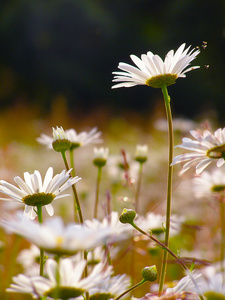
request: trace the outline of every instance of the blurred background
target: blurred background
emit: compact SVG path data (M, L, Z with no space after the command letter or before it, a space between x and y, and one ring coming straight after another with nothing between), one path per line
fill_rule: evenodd
M181 79L169 89L172 100L173 115L191 118L203 118L211 116L223 123L225 114L224 108L225 26L225 1L219 0L175 0L171 1L135 0L122 0L118 1L106 0L18 0L1 0L0 7L0 98L1 111L5 111L14 107L16 111L27 108L31 110L28 115L35 114L37 118L49 117L51 110L70 111L69 115L81 121L91 115L97 125L111 117L120 115L125 116L130 114L130 118L139 115L150 118L158 110L164 109L159 90L141 86L128 89L111 90L112 82L112 72L117 70L119 61L131 63L129 55L134 54L138 56L150 50L163 58L170 49L176 49L184 42L194 47L198 46L202 51L192 65L200 65L201 69L188 74L185 80ZM203 41L207 42L208 46L204 51L202 47ZM59 113L58 120L62 119Z

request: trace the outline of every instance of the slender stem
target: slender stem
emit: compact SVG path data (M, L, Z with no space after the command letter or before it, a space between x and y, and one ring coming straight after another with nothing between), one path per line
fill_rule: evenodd
M118 300L126 294L132 290L138 287L147 281L144 279L138 283L124 292L114 299L114 300Z
M135 209L136 213L139 213L139 199L141 184L142 177L143 163L140 163L139 165L138 180L137 184L137 188L135 196Z
M75 171L74 160L74 156L73 149L70 149L70 164L72 169L71 174L74 178L75 176Z
M198 286L197 286L193 276L189 269L188 268L182 260L171 250L164 244L158 240L158 239L151 235L147 233L137 226L134 222L130 222L131 225L137 230L141 233L145 235L155 242L159 246L164 249L164 251L171 255L172 257L176 259L176 260L184 269L190 277L192 281L195 286L196 290L199 292ZM202 295L199 295L200 300L201 299L204 299Z
M44 272L44 249L40 248L40 276L43 276ZM42 212L42 206L40 205L37 206L38 221L41 225L43 223Z
M173 160L173 132L172 117L170 105L170 97L168 94L167 87L168 86L164 85L161 88L163 93L166 111L168 126L169 149L168 169L167 186L167 199L166 218L166 222L165 241L165 245L169 247L170 220L171 212L172 188L172 178L173 168L171 164ZM162 266L161 269L159 287L159 296L161 292L162 292L166 274L167 264L168 252L164 251L163 254Z
M97 179L96 186L96 196L95 201L94 214L94 218L96 218L97 220L98 204L99 200L99 196L100 184L102 171L102 167L99 166L98 169Z
M74 204L75 216L76 216L76 212L78 212L79 218L80 219L80 223L81 223L85 222L83 221L83 217L80 204L79 200L75 186L76 185L72 185L72 188L74 196ZM62 152L61 151L62 155L67 172L69 169L69 168L66 157L65 152L66 151ZM76 219L76 217L74 218Z
M72 188L74 196L74 204L75 214L77 210L79 217L81 225L82 223L83 225L84 221L83 217L79 200L75 186L76 185L72 185ZM62 152L61 153L67 170L68 172L69 168L66 157L65 152L66 151ZM88 268L87 263L84 272L85 279L88 275ZM87 262L87 251L84 251L84 258ZM86 292L86 300L89 300L89 294L90 293Z
M221 251L220 255L221 267L221 271L223 280L223 284L225 282L224 265L224 259L225 241L225 202L224 204L223 199L221 199L220 204L220 208L221 226L221 240L220 247Z

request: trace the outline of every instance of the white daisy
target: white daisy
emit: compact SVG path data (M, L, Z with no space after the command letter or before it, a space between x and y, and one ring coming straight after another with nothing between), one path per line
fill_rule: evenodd
M100 221L96 219L90 220L86 220L85 223L87 227L93 229L97 230L104 229L109 229L111 233L111 235L108 240L108 243L111 244L117 241L118 241L129 238L133 235L133 227L128 224L123 224L119 221L119 217L118 212L114 211L110 215L106 217L101 221Z
M73 178L70 174L71 170L67 171L63 170L60 174L58 174L53 177L53 168L51 167L47 170L43 183L41 175L39 171L35 170L33 174L30 174L27 172L24 173L24 181L18 175L13 179L17 183L18 187L15 186L3 180L0 180L0 191L5 194L12 198L0 198L0 200L10 201L14 201L18 203L25 203L25 208L24 212L27 217L33 220L37 215L34 209L38 205L45 206L48 214L52 216L54 212L51 202L55 199L64 197L69 195L62 195L62 191L63 192L81 179L77 176Z
M50 253L63 255L74 255L77 251L84 250L89 250L97 246L106 244L108 240L111 240L114 233L109 227L101 228L90 228L83 224L70 223L66 227L60 217L55 217L47 220L42 224L31 221L23 216L22 212L19 212L13 217L2 218L0 221L0 226L10 233L14 233L23 237L32 243Z
M225 194L225 172L220 169L216 169L211 172L203 171L199 176L194 178L193 181L193 189L194 193L197 198L205 198L203 197L210 198L217 198Z
M94 157L93 161L94 165L99 166L97 167L102 167L106 164L108 157L109 149L107 148L102 148L104 147L98 148L94 147Z
M111 276L109 276L100 282L94 287L89 290L90 298L90 300L99 299L102 295L106 296L102 299L111 299L115 298L125 291L130 287L131 281L130 283L130 278L124 274L123 275Z
M66 299L79 297L81 295L86 291L100 283L112 273L112 268L110 267L105 268L105 264L101 263L95 266L92 272L87 277L83 278L82 277L86 263L85 259L78 262L68 258L59 260L59 266L56 261L52 259L48 259L45 266L47 278L39 276L29 278L25 276L20 274L19 276L13 277L14 284L11 284L10 288L6 291L12 292L27 293L31 294L34 298L39 296L46 297L61 299ZM59 276L59 282L57 286L57 276Z
M152 212L149 212L145 217L143 216L138 216L138 217L135 221L138 227L142 229L147 232L151 231L154 234L160 234L164 233L165 229L166 221L166 216L164 215L156 214ZM184 217L182 216L172 215L171 218L171 229L170 227L171 232L171 236L175 236L175 235L179 234L180 230L181 230L182 224L184 221Z
M190 63L190 62L196 58L200 51L195 49L193 49L188 53L190 46L185 49L185 43L183 43L174 54L174 50L170 50L167 54L164 61L157 55L155 55L150 51L145 54L141 55L141 59L134 55L130 56L132 60L137 67L124 63L119 63L118 68L122 70L122 72L113 72L116 76L114 77L113 82L122 82L115 85L111 88L130 87L137 85L147 85L156 88L160 88L164 84L168 86L175 83L176 79L180 77L186 77L185 73L194 69L199 68L199 66L189 67L191 68L186 68Z
M184 165L180 173L182 174L186 171L192 166L197 164L196 169L196 173L199 174L212 162L217 159L217 166L220 167L225 163L225 128L219 128L213 133L205 129L202 133L194 130L190 131L191 135L197 140L193 140L189 138L183 138L182 140L183 144L176 146L177 147L189 150L194 152L179 155L174 158L172 165L173 165L187 161Z
M99 138L101 134L101 132L96 130L98 129L95 126L93 129L88 132L84 131L80 133L77 133L75 129L64 130L67 137L71 142L72 143L71 148L72 149L76 148L90 144L95 144L103 142L101 141L103 140ZM53 137L51 137L45 134L41 134L41 136L37 138L37 141L41 144L42 144L46 145L48 149L52 149L52 147Z
M40 271L40 266L38 262L38 261L40 257L40 249L35 245L30 245L32 246L28 249L23 249L19 254L17 257L17 262L23 266L24 271L25 275L30 276L39 275Z

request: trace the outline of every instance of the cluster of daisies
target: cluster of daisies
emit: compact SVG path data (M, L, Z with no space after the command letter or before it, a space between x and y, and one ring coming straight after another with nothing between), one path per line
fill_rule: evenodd
M140 285L131 286L132 280L125 274L115 275L112 260L118 255L125 240L133 241L144 240L142 232L151 233L161 239L164 232L166 220L164 216L150 212L143 216L137 216L135 222L141 230L134 231L133 227L121 221L117 211L109 211L101 220L97 219L97 211L93 220L85 219L82 214L77 191L75 185L81 180L72 167L73 150L86 145L102 143L101 134L95 127L89 132L82 132L78 134L74 129L65 130L61 127L53 128L53 136L42 135L36 140L48 148L61 153L66 167L61 173L54 175L53 168L49 166L43 179L39 171L35 170L32 174L25 172L24 179L18 176L13 179L17 186L0 179L0 192L8 196L0 199L4 201L11 201L25 205L24 212L18 211L13 215L1 215L0 225L5 231L19 235L31 243L31 249L25 249L18 255L17 260L24 268L24 273L13 277L13 282L7 290L9 292L30 294L33 299L100 299L104 300L113 299L118 300L123 296L135 299L132 295L132 289ZM225 186L225 174L218 169L210 173L203 170L215 160L219 168L225 163L225 129L217 129L214 133L208 130L202 131L191 130L191 134L194 139L184 138L182 145L176 146L191 152L179 155L174 158L172 165L184 162L181 174L185 173L191 166L196 166L196 175L194 186L197 197L213 196L223 203ZM150 52L142 55L141 59L134 55L130 56L136 67L123 63L119 63L120 72L114 72L115 76L113 80L116 84L112 88L146 85L156 88L161 88L175 83L177 78L186 76L186 73L199 67L188 67L200 52L196 49L185 48L185 44L181 44L177 51L169 51L164 60ZM188 271L183 278L171 287L167 287L160 293L154 292L154 288L140 299L225 299L225 284L224 275L220 267L215 265L200 271ZM64 193L67 189L72 189L74 203L74 211L77 221L66 224L61 217L54 216L54 201L61 198L72 196ZM109 152L108 148L95 148L93 162L100 170L107 163ZM171 218L171 235L176 236L180 231L185 218L173 214ZM135 157L141 167L146 162L148 149L147 145L137 145ZM143 268L142 273L143 279L140 284L157 279L157 271L155 266ZM70 150L71 169L67 162L65 152ZM124 170L127 181L131 182L126 169L126 157L124 157ZM43 221L42 208L45 208L50 217ZM98 184L96 194L96 212L98 207Z

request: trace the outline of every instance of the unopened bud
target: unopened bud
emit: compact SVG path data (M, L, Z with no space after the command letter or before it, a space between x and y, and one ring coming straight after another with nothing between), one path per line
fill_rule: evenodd
M147 161L148 147L147 145L137 145L136 148L135 156L135 160L140 163L143 163Z
M120 222L126 224L126 223L130 223L131 224L136 216L136 212L134 210L130 209L126 209L124 208L122 212L122 213L119 218Z
M94 150L94 157L93 164L98 167L102 167L105 166L106 162L107 162L108 154L109 151L108 148L102 148L104 147L99 148L99 149L95 147Z
M144 270L143 268L141 273L143 278L147 281L151 281L151 282L156 280L157 278L157 270L155 265L147 267L145 267Z

